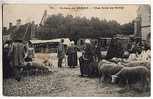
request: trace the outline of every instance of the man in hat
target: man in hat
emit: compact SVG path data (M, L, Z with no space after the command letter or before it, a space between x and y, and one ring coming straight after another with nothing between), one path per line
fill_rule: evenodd
M23 68L24 64L25 52L25 45L24 45L22 40L15 40L12 45L11 54L12 52L12 64L13 66L15 79L18 81L20 81L21 77L21 75Z
M64 39L61 39L61 41L58 46L57 51L58 63L58 67L62 68L60 67L62 67L62 62L65 57L65 50L64 46L63 42L64 44Z

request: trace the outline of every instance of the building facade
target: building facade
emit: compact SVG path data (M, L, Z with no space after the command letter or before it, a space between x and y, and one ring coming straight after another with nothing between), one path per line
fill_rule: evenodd
M150 5L140 5L137 11L137 17L135 21L135 26L134 27L135 31L134 31L136 36L139 37L141 37L142 42L149 43L150 45L151 33L151 9Z

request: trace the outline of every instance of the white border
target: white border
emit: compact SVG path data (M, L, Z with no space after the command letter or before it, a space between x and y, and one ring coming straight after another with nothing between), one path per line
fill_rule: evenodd
M150 4L151 2L151 0L0 0L4 3L34 3L41 4L39 3L43 4L41 3L46 4L46 3L49 4L47 3L62 4Z

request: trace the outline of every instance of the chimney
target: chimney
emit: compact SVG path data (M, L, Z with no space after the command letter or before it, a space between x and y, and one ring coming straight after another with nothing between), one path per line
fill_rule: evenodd
M21 19L17 19L19 20L16 20L16 27L20 27L21 23Z
M30 22L33 24L31 25L35 25L35 21Z
M31 24L31 39L35 38L35 21L32 21Z
M13 25L10 21L9 25L9 29L11 29Z

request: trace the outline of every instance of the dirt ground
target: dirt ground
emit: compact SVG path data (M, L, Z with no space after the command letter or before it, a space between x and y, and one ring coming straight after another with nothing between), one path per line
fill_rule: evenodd
M115 97L122 97L126 96L129 97L133 96L138 97L150 96L150 92L140 92L132 90L127 90L126 88L120 87L121 86L106 83L100 84L98 79L96 78L80 77L80 71L79 66L75 68L67 68L69 67L65 65L63 68L57 68L57 66L55 65L52 72L48 73L49 74L36 75L23 77L20 82L18 82L12 78L3 80L3 95L6 96L92 96ZM57 61L53 61L56 62L57 64Z

